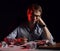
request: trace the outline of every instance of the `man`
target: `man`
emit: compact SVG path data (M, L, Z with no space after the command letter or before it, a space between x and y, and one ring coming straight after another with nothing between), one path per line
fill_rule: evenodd
M24 38L24 36L27 40L28 38L28 41L43 40L49 40L50 44L51 43L53 42L53 38L45 23L42 19L41 17L42 13L42 9L41 6L33 4L33 5L28 7L27 12L28 23L25 25L17 27L12 33L7 36L8 39L11 39L9 38L14 39L17 37L18 38Z

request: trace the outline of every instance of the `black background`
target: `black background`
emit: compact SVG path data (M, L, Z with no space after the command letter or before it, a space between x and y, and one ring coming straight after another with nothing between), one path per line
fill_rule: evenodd
M59 20L60 22L59 16L60 18L60 12L59 14L60 10L59 6L60 8L59 4L60 4L58 0L3 0L1 1L0 2L0 41L4 39L3 38L9 34L11 32L17 27L20 25L18 24L21 24L25 22L26 22L27 18L26 20L27 16L26 18L26 10L29 5L33 3L37 3L41 5L43 9L42 19L44 20L47 25L47 26L52 34L55 40L53 41L60 42L60 25Z

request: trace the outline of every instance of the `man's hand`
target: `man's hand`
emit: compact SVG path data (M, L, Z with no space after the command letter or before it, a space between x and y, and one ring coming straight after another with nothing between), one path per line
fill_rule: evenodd
M39 23L41 25L45 25L45 23L42 19L41 17L37 17L37 23Z

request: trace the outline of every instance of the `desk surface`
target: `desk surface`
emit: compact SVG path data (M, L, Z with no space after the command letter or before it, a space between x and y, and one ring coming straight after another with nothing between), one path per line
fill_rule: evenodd
M60 50L48 49L21 49L20 46L15 46L17 47L12 47L4 48L0 48L0 51L60 51Z
M44 46L40 46L37 48L42 49L60 49L60 43L56 43L55 45Z
M19 46L9 47L5 48L4 46L4 48L0 48L0 51L18 51L16 50L21 51L41 51L39 50L43 51L60 51L60 43L56 43L56 45L52 46L53 45L47 46L39 46L39 49L21 49L21 47ZM56 50L56 48L57 48L57 49ZM59 47L59 50L58 49Z

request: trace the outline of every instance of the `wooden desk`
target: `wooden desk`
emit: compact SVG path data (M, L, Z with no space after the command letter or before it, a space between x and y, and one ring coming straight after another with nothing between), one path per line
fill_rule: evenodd
M60 43L56 43L56 45L54 46L49 45L51 46L39 46L39 49L21 49L21 47L20 46L10 47L4 48L0 48L0 51L56 51L60 51ZM56 50L56 48L57 48L57 49ZM58 49L59 47L59 50Z
M21 49L20 46L15 46L17 47L12 47L4 48L0 48L0 51L60 51L60 50L48 49Z
M56 45L52 45L46 46L40 46L37 48L42 49L60 49L60 43L56 43Z

